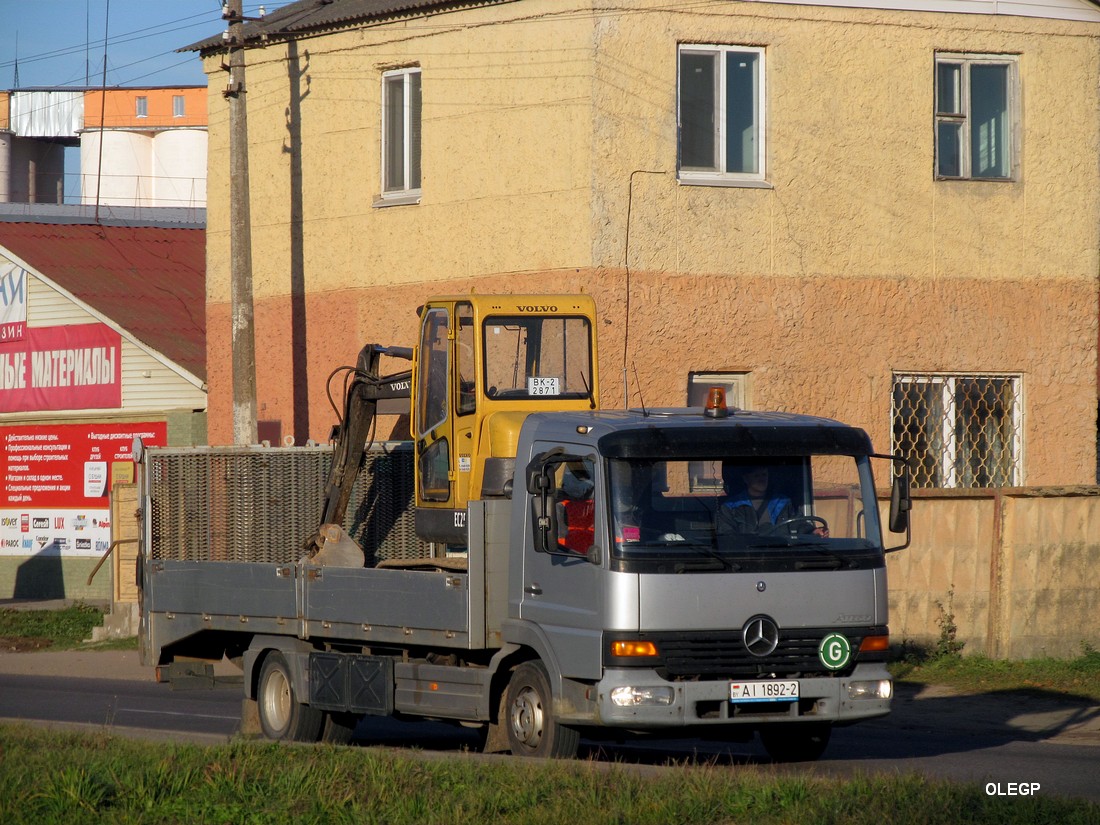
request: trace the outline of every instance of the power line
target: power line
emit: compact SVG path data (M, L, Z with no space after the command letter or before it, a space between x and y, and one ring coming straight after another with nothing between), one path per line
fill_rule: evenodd
M107 50L138 41L144 41L151 37L162 37L177 32L186 32L208 26L211 34L218 32L222 24L220 0L210 0L211 11L178 18L94 40L86 35L84 43L60 47L25 56L16 55L14 60L0 61L0 71L13 67L18 71L19 64L40 64L80 55L86 57L88 50L101 52L106 44ZM79 75L60 83L42 83L33 85L54 86L72 85L83 82L87 85L88 74L86 66ZM134 63L171 56L177 49L169 49L144 58ZM273 10L288 3L267 2L266 7ZM120 86L134 81L130 79L117 81ZM167 71L183 64L182 62L159 71ZM187 45L181 35L180 47ZM198 39L202 34L197 32L193 35ZM142 76L146 77L157 72L150 72ZM120 69L113 69L114 74Z

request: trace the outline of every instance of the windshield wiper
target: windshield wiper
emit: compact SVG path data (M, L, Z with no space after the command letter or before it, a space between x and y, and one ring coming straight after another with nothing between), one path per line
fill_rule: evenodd
M647 541L642 543L645 548L674 548L678 550L689 550L697 552L719 562L725 570L736 572L741 569L740 565L724 556L705 544L694 544L681 541ZM679 569L686 563L682 562L677 565Z
M691 549L696 550L709 557L716 560L722 564L725 569L735 572L741 569L740 565L725 557L709 546L708 545L688 545Z
M845 558L839 554L827 550L819 546L807 545L808 549L818 554L822 558L807 560L799 560L795 562L795 569L838 569L843 566L852 567L856 566L854 560Z

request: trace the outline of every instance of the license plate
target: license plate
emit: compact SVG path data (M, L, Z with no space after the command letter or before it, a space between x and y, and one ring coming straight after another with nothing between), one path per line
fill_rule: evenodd
M799 698L799 682L795 680L768 680L762 681L733 682L730 686L730 702L757 702L790 701Z

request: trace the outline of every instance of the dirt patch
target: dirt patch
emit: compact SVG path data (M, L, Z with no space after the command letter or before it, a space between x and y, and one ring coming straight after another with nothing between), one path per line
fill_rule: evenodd
M0 653L14 653L43 650L52 646L52 640L45 638L4 636L0 636Z

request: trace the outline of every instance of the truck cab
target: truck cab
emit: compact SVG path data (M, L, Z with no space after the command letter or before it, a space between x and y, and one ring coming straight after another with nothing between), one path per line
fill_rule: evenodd
M512 508L512 541L524 543L523 563L512 568L506 640L538 648L549 672L561 675L560 723L654 730L683 727L717 731L727 738L759 728L769 750L782 758L815 758L826 745L831 726L887 714L893 688L885 666L888 650L885 549L871 466L872 446L865 432L830 420L798 415L736 411L719 419L696 409L598 412L528 417L519 446L525 466L527 505ZM592 505L577 537L569 512L586 512L570 502L588 496ZM768 475L767 488L759 488L760 473Z

